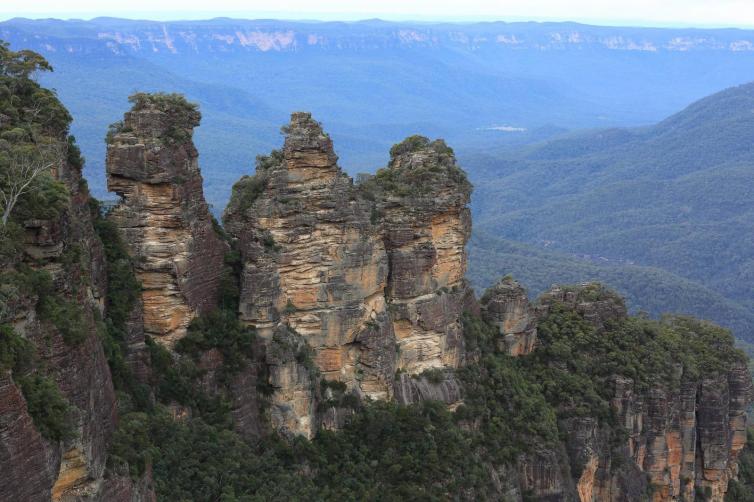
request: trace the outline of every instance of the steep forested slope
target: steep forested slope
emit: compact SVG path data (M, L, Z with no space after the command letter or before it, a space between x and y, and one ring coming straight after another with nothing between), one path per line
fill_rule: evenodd
M478 173L476 199L477 230L506 238L596 259L655 267L695 281L750 308L754 299L751 277L754 272L754 141L754 84L747 84L707 97L655 126L639 129L615 129L571 134L503 156L468 156L465 160L472 172Z

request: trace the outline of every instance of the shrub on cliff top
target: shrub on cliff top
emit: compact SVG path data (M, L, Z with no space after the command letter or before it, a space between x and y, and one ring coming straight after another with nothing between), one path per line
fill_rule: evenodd
M155 110L165 113L165 119L167 123L166 134L167 139L173 143L182 143L190 140L192 129L200 124L201 114L198 109L198 104L190 102L182 95L177 93L146 93L140 92L129 96L129 101L133 104L132 111Z
M556 406L562 416L593 416L607 421L611 418L609 401L613 396L613 379L617 376L631 378L637 391L644 392L654 386L663 386L672 392L679 388L682 381L693 381L701 377L723 374L730 369L732 364L745 361L747 356L734 347L733 338L728 331L711 323L682 316L667 316L660 321L640 318L630 318L610 324L606 329L599 331L573 308L560 304L554 304L544 319L540 321L538 329L539 348L523 359L530 374L539 382L549 402Z
M432 190L437 188L440 182L455 184L460 191L471 191L471 185L464 171L457 165L453 150L441 139L431 141L426 137L414 135L393 146L390 151L391 159L387 168L379 169L373 177L363 179L359 185L369 199L373 199L376 193L383 192L400 196L417 196L429 194ZM430 154L425 161L414 164L401 163L399 168L398 159L405 155L423 151Z

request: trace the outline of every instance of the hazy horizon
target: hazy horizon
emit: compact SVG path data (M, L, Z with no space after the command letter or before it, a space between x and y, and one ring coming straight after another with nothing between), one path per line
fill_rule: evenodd
M63 12L54 1L42 0L30 8L27 2L9 0L0 5L0 22L15 18L77 20L89 20L99 17L111 17L138 20L165 21L195 21L222 17L248 20L269 19L308 21L336 21L351 22L375 19L396 22L571 22L603 26L674 28L736 28L747 29L754 28L754 5L740 0L725 0L712 6L700 0L670 0L659 7L649 0L604 2L597 5L585 0L563 3L556 0L514 1L497 2L486 0L431 2L423 0L408 3L391 0L380 2L347 2L343 0L328 0L317 3L317 10L311 10L310 4L302 0L289 1L275 10L267 8L269 4L262 2L241 2L234 0L218 0L212 10L171 0L161 3L159 9L146 0L108 2L106 6L91 0L73 0Z

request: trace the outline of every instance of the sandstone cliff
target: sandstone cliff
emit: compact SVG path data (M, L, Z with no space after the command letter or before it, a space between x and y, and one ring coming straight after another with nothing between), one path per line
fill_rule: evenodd
M499 347L514 356L529 354L534 348L536 341L536 331L537 317L533 307L529 303L525 289L510 277L504 277L494 286L486 291L480 300L481 314L483 319L496 327L500 336Z
M351 179L338 167L331 140L308 113L294 113L287 128L284 149L258 161L257 174L237 182L224 218L228 232L235 238L243 260L240 306L240 320L256 327L261 336L271 339L278 325L285 324L302 336L313 351L314 360L324 379L341 381L360 395L383 399L391 396L395 352L392 325L388 320L384 293L388 272L385 250L377 229L370 221L370 205L359 197ZM273 375L281 395L301 394L313 384L303 377L308 371L292 362L275 361ZM286 428L311 435L312 418L300 417L292 422L283 419ZM314 407L312 396L308 405L293 406L297 411Z
M563 407L558 427L564 435L568 466L575 484L574 494L563 481L557 491L560 499L576 498L581 501L634 500L645 498L655 501L692 500L701 493L709 500L722 501L729 482L737 474L737 459L745 443L746 431L746 410L753 398L751 377L742 358L731 351L729 362L719 366L709 363L699 372L688 366L681 353L671 354L680 360L664 359L659 364L670 368L669 377L656 379L651 375L641 375L642 384L618 369L606 378L610 412L616 422L612 424L595 415L572 412ZM599 284L588 284L575 287L555 287L541 296L534 307L542 320L553 312L572 311L594 329L596 336L610 337L628 318L622 299ZM693 344L700 331L711 328L692 320L678 318L668 320L673 330L686 337L682 344ZM537 487L536 475L521 485L543 495ZM500 297L500 284L484 294L487 299ZM550 465L540 472L557 471L556 465ZM483 312L489 313L489 302L483 302Z
M441 139L431 142L424 137L413 136L392 148L390 163L363 186L367 192L374 194L376 212L381 222L383 239L389 260L389 272L386 295L399 351L396 367L409 373L418 373L431 368L458 367L463 360L463 339L460 319L470 291L465 281L466 261L465 246L472 230L468 205L472 187L457 164L452 150Z
M104 314L106 281L103 247L92 226L88 191L81 175L81 166L74 155L53 169L54 178L65 186L68 195L62 208L49 219L24 220L24 256L15 257L21 262L3 264L43 281L46 273L51 280L48 285L36 290L20 290L19 308L12 310L11 323L18 334L30 342L33 349L31 376L4 370L0 376L0 439L0 465L4 475L0 477L0 499L32 501L65 500L102 500L112 481L106 474L107 447L117 423L115 395L107 360L102 347L98 319ZM70 408L60 418L71 428L63 434L50 436L49 427L63 427L63 422L47 422L38 407L56 407L53 395L47 394L44 402L28 403L20 391L19 382L39 382L50 376ZM138 490L127 477L120 485L141 497L151 497L147 485ZM45 420L45 434L40 434L37 420ZM48 418L55 412L46 410ZM35 399L36 394L26 394Z
M258 159L256 175L244 177L234 187L233 195L223 219L242 256L240 318L270 340L280 324L297 332L313 350L314 365L325 379L344 383L349 392L379 400L393 397L395 370L415 375L430 368L457 368L463 358L461 314L471 294L464 280L466 257L464 247L471 229L467 206L471 187L456 164L451 150L443 143L414 138L394 152L390 164L377 177L358 187L338 166L331 139L308 113L293 113L282 151ZM305 391L312 386L305 368L293 361L273 363L276 398L288 402L271 415L284 428L310 435L317 420L310 415L317 399ZM404 380L399 386L403 401L427 392L408 388L414 381ZM446 394L449 400L458 401L457 385L451 382ZM401 187L392 186L393 179L401 179Z
M121 202L111 211L110 218L120 229L137 265L137 276L143 287L143 322L146 333L170 348L184 333L193 316L216 307L225 246L215 232L203 193L197 152L191 139L193 128L199 124L199 112L182 98L174 95L137 95L132 98L134 105L125 115L123 123L113 125L108 138L107 161L108 188L121 196Z

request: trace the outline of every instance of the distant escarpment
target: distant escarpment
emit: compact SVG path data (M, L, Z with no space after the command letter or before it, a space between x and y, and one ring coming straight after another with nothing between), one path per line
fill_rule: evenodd
M108 215L119 229L136 263L136 274L142 284L144 331L168 347L185 335L188 324L197 314L209 311L217 304L219 283L226 248L213 229L211 218L202 192L202 179L198 165L198 153L191 139L193 128L198 125L200 116L195 107L179 96L136 94L131 99L134 105L121 122L113 125L108 133L107 158L108 189L118 194L122 201Z

